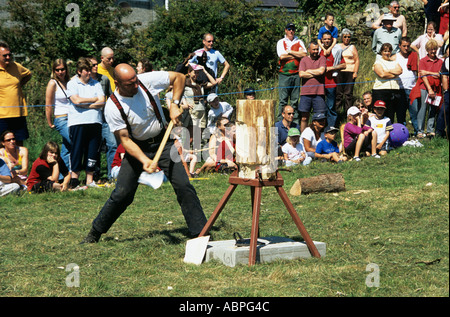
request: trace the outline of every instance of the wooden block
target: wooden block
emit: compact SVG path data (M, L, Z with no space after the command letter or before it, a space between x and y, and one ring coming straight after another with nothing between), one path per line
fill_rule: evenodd
M275 100L237 100L236 113L236 152L237 154L236 161L239 167L239 177L252 179L256 178L257 172L261 172L263 179L267 179L276 177L277 162L275 160L277 148L277 143L276 136L274 132L275 119Z

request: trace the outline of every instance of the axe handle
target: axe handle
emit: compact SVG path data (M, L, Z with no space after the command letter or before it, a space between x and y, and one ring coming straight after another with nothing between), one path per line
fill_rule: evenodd
M151 173L155 172L158 164L158 162L166 144L169 137L174 126L174 124L172 120L170 120L163 138L159 147L152 162L151 169ZM180 117L183 112L183 108L179 105Z
M163 138L159 147L152 161L151 170L152 173L155 172L158 164L158 162L162 153L173 128L174 125L172 120L171 120L167 128Z

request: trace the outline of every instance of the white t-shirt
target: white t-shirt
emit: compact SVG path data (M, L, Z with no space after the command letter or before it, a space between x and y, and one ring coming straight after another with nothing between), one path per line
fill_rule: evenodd
M125 97L120 95L116 88L115 95L122 106L131 128L132 134L135 139L143 141L156 136L161 132L162 127L158 119L147 95L143 89L139 87L137 94L132 97ZM149 72L138 75L139 80L141 81L153 96L161 114L163 114L158 95L158 93L170 86L170 80L168 72L157 71L159 72ZM111 132L113 132L127 128L126 124L114 102L109 98L106 103L104 112L106 120L110 128Z
M219 106L217 109L211 108L208 112L208 121L207 126L211 133L212 134L214 133L216 128L215 125L216 121L220 114L220 116L229 118L232 112L233 112L233 108L229 103L225 102L219 102Z
M325 137L323 131L321 134L319 139L317 141L314 132L310 127L308 127L304 129L304 130L301 134L300 138L300 142L304 148L304 139L306 139L310 141L312 147L316 148L318 143L323 140L325 140ZM307 155L313 158L315 158L315 152L306 152Z
M401 53L397 53L399 54L396 54L396 60L401 67L403 71L401 75L399 77L400 79L399 84L401 89L406 89L410 90L415 86L417 78L416 73L408 69L407 65L408 61L408 58L403 57Z
M294 147L290 144L289 143L285 143L282 147L282 149L283 153L287 154L289 160L295 160L300 159L302 155L300 154L305 152L303 145L300 143L297 144L296 147Z
M374 84L373 89L391 89L396 90L400 89L400 87L396 78L390 79L384 79L380 77L375 73L376 79ZM377 58L372 68L373 69L374 69L376 64L380 64L383 68L385 70L391 70L395 69L398 63L398 61L391 61L385 60L382 58Z
M374 129L377 133L377 144L381 143L386 134L386 131L388 131L392 130L392 124L389 118L385 117L381 119L377 119L377 116L373 116L368 119L368 120L365 125L366 125Z
M101 84L97 81L90 78L87 84L81 82L78 76L68 82L66 94L69 99L73 95L77 95L82 98L91 98L95 97L104 96L104 93ZM71 126L85 124L93 124L97 123L102 124L102 118L101 109L90 109L81 107L74 105L72 101L68 113L68 126Z

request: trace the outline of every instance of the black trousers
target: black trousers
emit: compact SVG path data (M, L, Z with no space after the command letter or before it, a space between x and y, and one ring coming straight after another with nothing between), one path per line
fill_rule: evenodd
M173 141L169 140L166 145L159 160L158 165L164 172L171 184L175 192L177 199L191 235L195 236L200 233L207 221L194 187L190 184L189 179L183 166L181 161L175 162L170 158L170 150L173 145ZM132 202L138 186L138 180L142 170L142 163L131 156L126 154L122 162L116 185L110 197L106 202L98 215L94 220L92 225L94 229L102 233L106 233L113 224ZM156 155L160 142L150 145L136 142L147 156L151 159ZM158 203L158 198L155 196L155 203ZM165 208L164 204L160 204L161 208Z

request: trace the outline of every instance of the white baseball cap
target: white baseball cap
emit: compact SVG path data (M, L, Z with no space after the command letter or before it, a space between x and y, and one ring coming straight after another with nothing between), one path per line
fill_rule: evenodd
M356 115L362 112L355 106L353 106L349 108L347 112L347 116L350 115Z

